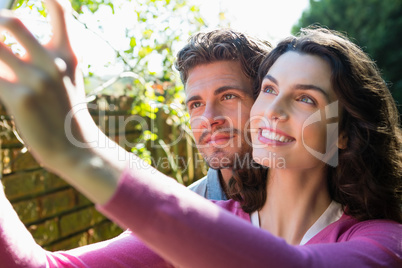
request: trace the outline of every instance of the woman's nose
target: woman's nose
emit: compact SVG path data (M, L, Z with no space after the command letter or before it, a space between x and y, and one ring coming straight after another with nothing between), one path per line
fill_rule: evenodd
M280 121L284 121L288 119L288 114L286 105L285 100L278 96L269 104L267 104L264 115L268 120L277 122Z

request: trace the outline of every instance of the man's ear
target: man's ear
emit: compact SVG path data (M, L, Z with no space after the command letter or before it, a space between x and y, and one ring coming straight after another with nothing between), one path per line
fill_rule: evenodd
M346 149L347 147L348 138L345 132L343 130L339 135L338 139L337 146L339 149Z

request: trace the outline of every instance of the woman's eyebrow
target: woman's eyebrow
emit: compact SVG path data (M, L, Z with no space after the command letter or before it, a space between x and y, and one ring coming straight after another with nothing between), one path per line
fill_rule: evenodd
M266 75L265 75L263 80L267 79L274 83L276 85L278 85L278 81L272 76L268 74Z
M296 84L293 88L293 89L298 90L312 90L320 92L326 98L327 102L330 102L330 98L328 93L326 91L319 87L314 85L308 84ZM265 79L269 80L278 86L279 84L277 80L271 75L267 74L264 78L265 81Z
M321 88L317 86L309 84L296 84L293 88L296 90L312 90L320 92L326 99L328 103L330 102L330 98L327 92Z

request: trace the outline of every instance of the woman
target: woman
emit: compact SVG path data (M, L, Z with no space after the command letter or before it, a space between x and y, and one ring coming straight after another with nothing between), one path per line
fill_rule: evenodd
M11 18L0 17L0 23L16 34L28 51L31 58L20 60L1 46L0 57L14 72L17 79L0 79L0 95L15 119L25 139L40 162L56 172L98 204L98 208L123 226L129 228L155 252L169 263L182 267L301 267L378 266L397 267L401 266L401 218L400 209L401 191L401 133L398 127L397 113L390 94L371 61L352 43L325 30L307 30L304 36L288 39L278 45L263 63L260 70L261 92L253 108L251 125L254 150L253 157L257 162L270 167L266 184L255 186L254 194L244 194L243 184L254 185L237 180L232 184L234 198L242 202L230 201L215 205L192 193L170 179L141 163L139 159L121 153L120 148L109 149L84 146L80 148L71 145L64 133L64 120L71 110L78 110L80 96L76 93L75 58L68 45L62 11L55 1L46 1L50 4L55 32L52 43L48 51L27 35L16 32L18 22ZM73 253L48 253L34 247L25 252L16 250L10 233L3 229L0 236L0 257L7 266L19 265L31 257L35 260L34 266L85 266ZM89 115L73 113L71 126L76 139L87 145L93 140L92 130L97 130L90 122ZM115 253L125 246L116 242L107 246ZM135 256L138 241L124 249ZM330 136L334 131L326 131L328 126L339 125L339 134L335 130L335 139ZM100 267L107 256L96 255ZM131 266L122 259L115 264ZM251 226L249 220L260 227Z
M254 153L254 160L265 166L271 166L269 178L268 197L278 193L282 195L287 190L276 189L277 177L289 179L288 169L295 170L297 179L292 179L290 183L298 190L314 184L313 167L318 162L318 177L315 182L325 195L321 202L327 204L331 199L342 205L348 214L359 220L378 219L390 219L401 223L400 197L401 173L401 131L398 125L399 116L391 95L373 62L355 45L343 37L324 29L305 29L299 38L291 37L281 42L262 64L259 71L259 76L262 82L260 94L252 109L251 116L258 118L250 123L254 133L253 139ZM338 108L340 117L339 126L339 135L330 140L328 134L330 120L338 117ZM270 197L267 203L243 202L243 208L250 212L267 207ZM275 168L273 160L282 158L286 160L286 169ZM276 129L286 142L275 141L269 138ZM313 124L306 125L306 121L318 116L321 118ZM289 130L295 137L285 135ZM285 196L292 199L297 193ZM339 147L339 152L334 152L334 146ZM327 135L327 141L319 141ZM277 172L287 172L282 175ZM237 200L242 198L237 194ZM298 198L295 203L300 202Z

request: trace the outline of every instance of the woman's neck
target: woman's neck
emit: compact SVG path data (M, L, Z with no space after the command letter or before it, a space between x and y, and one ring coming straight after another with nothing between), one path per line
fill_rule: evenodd
M267 230L277 236L281 237L291 244L299 244L305 233L327 208L331 201L327 186L327 181L323 169L312 171L289 170L271 169L268 180L267 189L267 200L263 207L259 212L260 224L261 228Z

